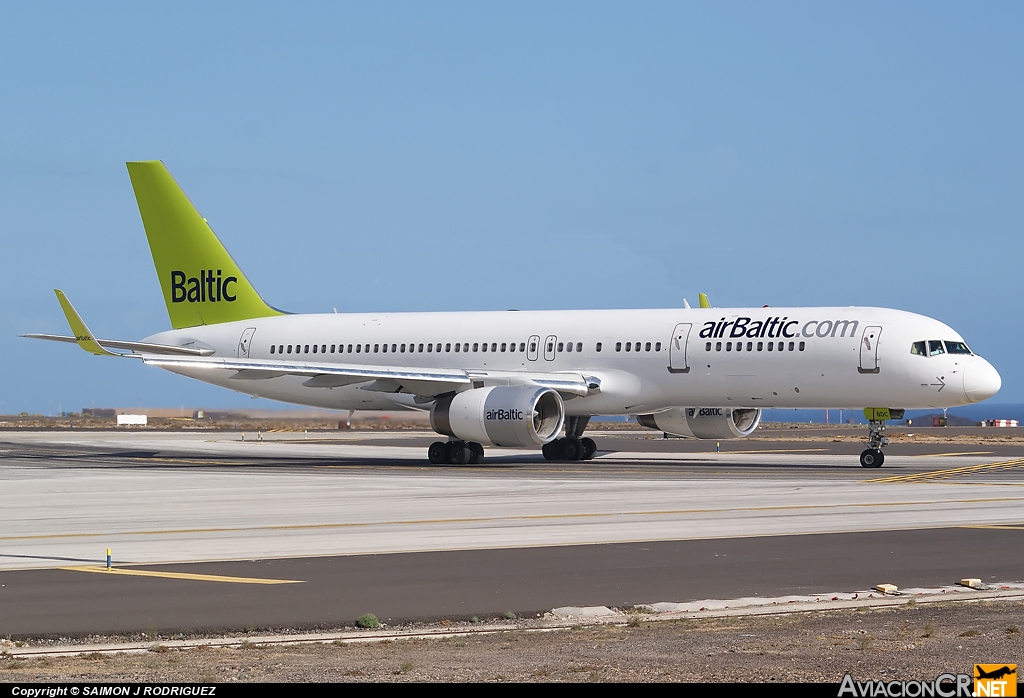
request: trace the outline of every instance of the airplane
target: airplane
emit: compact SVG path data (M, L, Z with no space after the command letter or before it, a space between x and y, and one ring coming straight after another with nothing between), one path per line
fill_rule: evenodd
M538 448L549 461L593 459L598 446L584 431L594 416L630 416L643 426L678 436L716 440L747 437L759 426L763 408L864 408L869 435L859 463L867 469L883 466L886 420L902 419L905 408L950 408L987 399L1001 388L1001 377L990 363L973 352L956 330L934 319L901 310L866 307L713 308L703 293L699 308L608 310L294 314L275 309L263 300L161 160L126 163L172 327L140 341L96 339L62 291L55 290L73 335L27 334L30 338L75 343L91 354L134 358L153 366L247 394L300 405L349 410L429 410L431 428L448 439L431 443L427 455L431 464L481 463L485 446Z

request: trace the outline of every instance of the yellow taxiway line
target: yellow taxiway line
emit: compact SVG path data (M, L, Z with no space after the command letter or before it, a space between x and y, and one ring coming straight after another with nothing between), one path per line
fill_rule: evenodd
M955 477L1005 469L1010 470L1024 467L1024 458L1010 460L924 472L866 480L867 483L899 483L941 480Z
M273 585L299 583L304 583L304 580L289 580L258 578L240 577L218 575L142 570L126 568L112 568L89 566L71 566L58 568L63 570L104 574L149 577L227 583L267 585Z

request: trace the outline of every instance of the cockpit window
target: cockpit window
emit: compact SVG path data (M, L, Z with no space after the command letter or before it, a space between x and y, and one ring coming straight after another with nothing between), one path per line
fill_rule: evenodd
M942 341L936 340L931 340L928 342L929 346L929 356L934 356L939 355L945 353Z
M911 354L916 355L927 356L926 345L926 341L918 341L912 343Z
M965 343L961 342L946 341L945 343L947 352L951 354L970 354L972 353Z

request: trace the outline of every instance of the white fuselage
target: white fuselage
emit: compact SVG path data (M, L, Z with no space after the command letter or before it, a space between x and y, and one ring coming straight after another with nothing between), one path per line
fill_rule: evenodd
M298 360L384 366L498 371L569 372L599 379L600 391L565 401L567 415L618 415L652 413L672 407L843 408L883 407L940 408L977 402L999 390L999 376L985 359L970 353L912 354L912 344L923 341L964 342L955 330L933 319L904 311L864 307L693 309L397 313L289 315L162 332L146 341L178 345L191 341L214 350L214 356ZM429 408L406 393L375 392L360 384L329 389L303 386L304 377L287 375L259 380L237 380L232 370L173 368L175 372L249 394L302 405L342 409Z

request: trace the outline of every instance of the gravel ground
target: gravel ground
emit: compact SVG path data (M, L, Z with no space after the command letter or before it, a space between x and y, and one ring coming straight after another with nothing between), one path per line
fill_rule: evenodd
M520 628L494 634L442 639L389 641L357 644L247 645L237 648L168 649L157 645L149 652L20 659L0 654L0 682L145 682L492 681L642 681L839 682L847 671L856 679L933 679L941 673L972 673L974 663L1021 663L1023 646L1024 602L994 601L977 603L947 603L753 617L712 618L679 621L633 622L627 626L589 626L549 632L533 632Z

